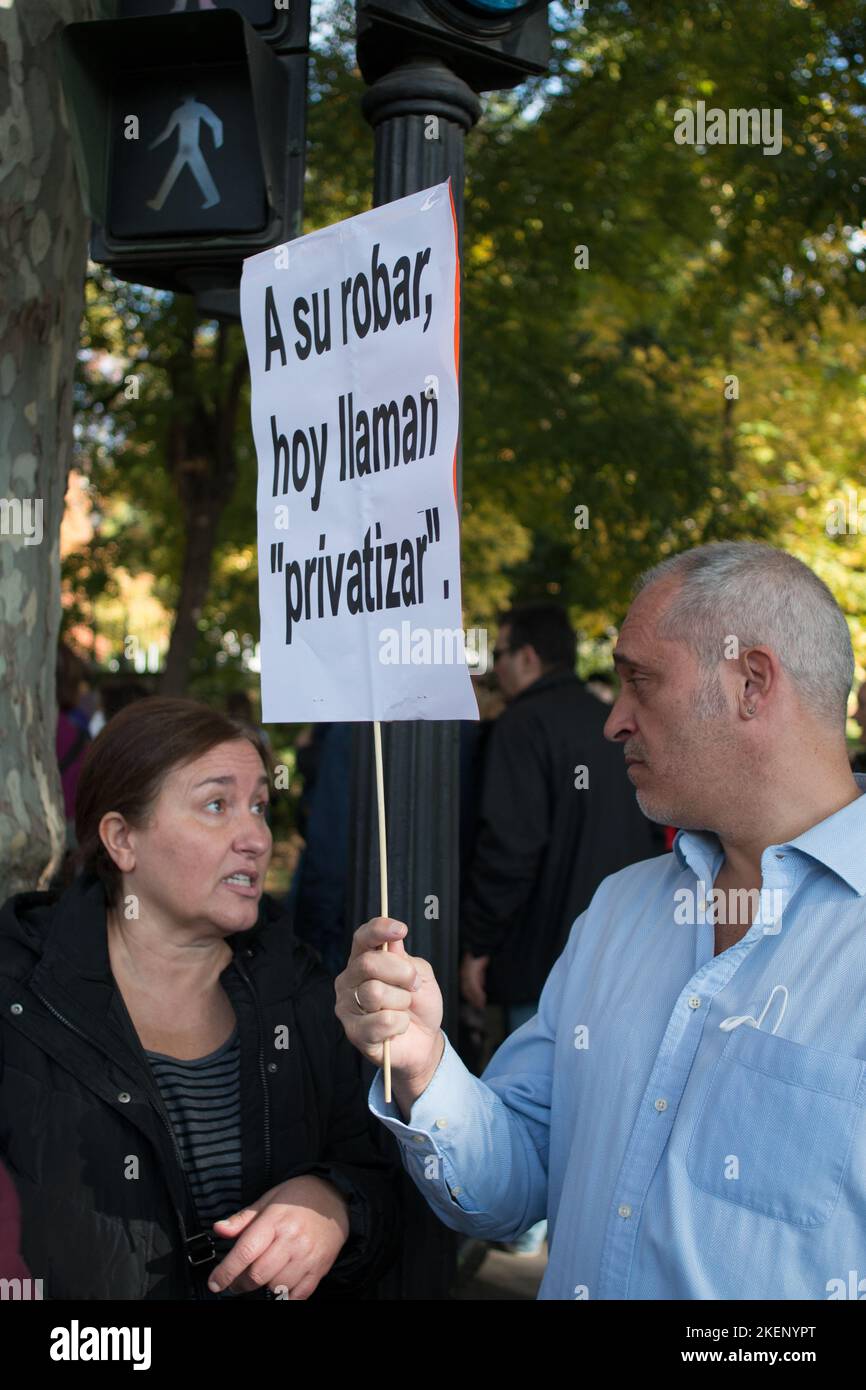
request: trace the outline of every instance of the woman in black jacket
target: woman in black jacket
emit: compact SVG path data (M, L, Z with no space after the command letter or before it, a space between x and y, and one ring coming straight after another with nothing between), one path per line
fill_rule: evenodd
M239 1295L296 1299L364 1297L396 1254L395 1165L379 1149L354 1051L334 1015L333 983L308 948L294 938L277 904L261 893L273 843L267 821L268 765L255 733L192 701L150 697L122 711L104 728L88 752L78 788L75 822L83 869L67 891L18 893L0 910L0 1154L12 1173L22 1204L22 1256L49 1299L189 1299Z

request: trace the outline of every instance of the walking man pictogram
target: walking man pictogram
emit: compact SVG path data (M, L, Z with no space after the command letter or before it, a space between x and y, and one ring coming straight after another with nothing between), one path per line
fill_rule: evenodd
M184 166L188 165L205 199L202 208L207 210L222 200L200 149L200 127L203 120L212 130L215 148L219 150L223 141L223 125L219 117L206 105L197 101L194 95L188 93L172 114L164 130L149 146L151 150L167 139L176 126L179 132L178 150L156 196L146 204L155 211L160 211Z

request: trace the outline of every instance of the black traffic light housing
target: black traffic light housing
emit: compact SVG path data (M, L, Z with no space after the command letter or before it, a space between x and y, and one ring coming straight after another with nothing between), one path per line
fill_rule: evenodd
M370 84L413 56L438 56L476 92L513 87L532 76L542 75L549 69L550 43L546 0L514 0L513 8L493 10L471 0L357 0L357 55L363 78Z
M60 34L61 71L85 206L94 223L90 254L121 277L168 290L236 293L243 257L301 234L307 60L306 51L277 54L240 13L225 9L72 24ZM291 41L299 10L309 12L308 0L294 0L293 32L281 27L282 43Z
M305 0L210 0L216 11L235 11L248 21L268 44L280 52L305 50L308 46L309 24L309 3ZM185 13L192 13L201 0L114 0L114 18L133 18L174 15L175 7L185 3Z

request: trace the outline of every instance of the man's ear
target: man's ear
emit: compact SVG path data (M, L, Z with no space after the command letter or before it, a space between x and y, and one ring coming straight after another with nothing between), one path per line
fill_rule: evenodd
M744 678L738 700L741 716L751 718L758 713L776 684L778 663L774 654L767 647L751 647L742 652L740 658L741 673Z

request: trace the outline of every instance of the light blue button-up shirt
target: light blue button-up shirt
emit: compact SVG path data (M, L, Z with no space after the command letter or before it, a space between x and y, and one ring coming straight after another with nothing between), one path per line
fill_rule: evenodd
M385 1105L381 1069L370 1086L370 1110L397 1136L405 1168L446 1226L485 1239L510 1240L547 1215L550 1253L540 1299L821 1299L866 1296L866 795L787 843L769 846L762 855L762 888L753 924L738 943L714 957L713 884L725 856L716 834L679 831L671 854L631 866L606 879L576 923L542 993L538 1014L503 1042L480 1079L470 1073L447 1040L440 1066L404 1124L396 1104Z

